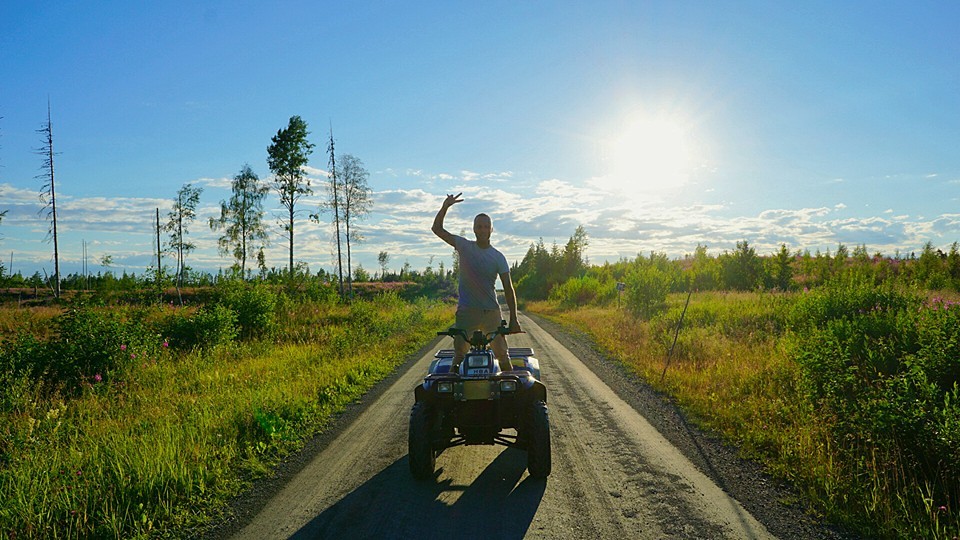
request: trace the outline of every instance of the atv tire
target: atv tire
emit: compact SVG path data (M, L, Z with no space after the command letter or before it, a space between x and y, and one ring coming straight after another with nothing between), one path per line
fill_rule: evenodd
M425 480L433 477L435 470L435 454L431 440L431 426L429 410L424 402L418 402L413 406L410 416L408 438L408 459L411 472L414 477L421 480Z
M551 460L550 429L547 407L545 401L537 401L533 406L529 417L526 436L528 444L527 450L528 454L527 465L530 476L536 478L546 478L551 472L552 465Z

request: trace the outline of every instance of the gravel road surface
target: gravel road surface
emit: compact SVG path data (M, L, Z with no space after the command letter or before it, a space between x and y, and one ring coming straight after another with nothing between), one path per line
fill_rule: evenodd
M236 518L208 532L207 537L246 539L291 538L619 538L851 538L812 519L797 506L781 503L794 497L788 488L766 478L757 466L736 457L735 452L690 426L675 407L598 354L583 336L571 336L545 320L520 316L526 334L509 337L511 346L532 346L541 362L542 380L547 385L554 469L547 480L536 480L526 474L526 452L492 445L446 449L437 460L438 474L434 482L416 482L409 473L406 454L408 414L413 402L413 390L425 373L437 341L340 419L333 431L313 442L304 452L279 468L276 476L263 482L235 505Z

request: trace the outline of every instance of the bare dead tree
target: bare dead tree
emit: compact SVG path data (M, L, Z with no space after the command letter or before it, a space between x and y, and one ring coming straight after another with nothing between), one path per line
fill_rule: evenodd
M343 268L341 245L340 220L340 209L339 182L337 176L337 172L335 154L335 142L332 131L332 124L330 130L330 135L328 147L329 159L330 194L331 198L328 204L333 209L338 261L339 293L341 298L344 298Z
M56 198L54 166L54 151L52 130L51 107L48 99L48 119L37 132L42 135L42 146L35 152L43 157L41 168L42 173L36 177L43 182L40 193L40 199L43 205L39 213L46 216L50 223L50 227L48 231L48 239L52 239L54 250L54 282L52 287L55 298L60 298L60 279Z

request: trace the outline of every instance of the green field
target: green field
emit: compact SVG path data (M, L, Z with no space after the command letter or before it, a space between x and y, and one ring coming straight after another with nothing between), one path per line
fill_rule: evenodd
M960 306L939 296L850 283L791 293L703 292L692 294L679 335L676 330L688 295L671 293L660 311L647 319L614 304L561 307L559 301L531 303L526 308L588 333L600 347L641 378L670 395L704 427L735 443L745 455L762 462L772 473L793 483L823 516L871 538L953 538L960 534L960 387Z
M395 369L452 319L452 308L442 303L401 301L394 293L346 304L327 298L290 297L262 286L240 286L218 292L215 301L200 308L71 305L60 308L0 308L0 326L3 330L0 415L0 538L110 538L181 537L223 514L229 501L325 425L333 415Z

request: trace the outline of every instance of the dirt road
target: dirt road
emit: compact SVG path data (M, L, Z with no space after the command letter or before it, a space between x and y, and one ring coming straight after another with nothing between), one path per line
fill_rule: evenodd
M409 371L403 373L272 497L233 538L242 539L289 538L604 538L773 538L767 528L700 470L564 346L530 319L521 317L526 334L511 337L510 346L531 346L541 360L542 378L548 387L554 470L546 481L529 478L524 451L499 447L460 447L447 450L436 460L439 473L435 482L414 482L408 470L406 446L408 412L413 403L413 389L425 372L432 354L423 355Z

